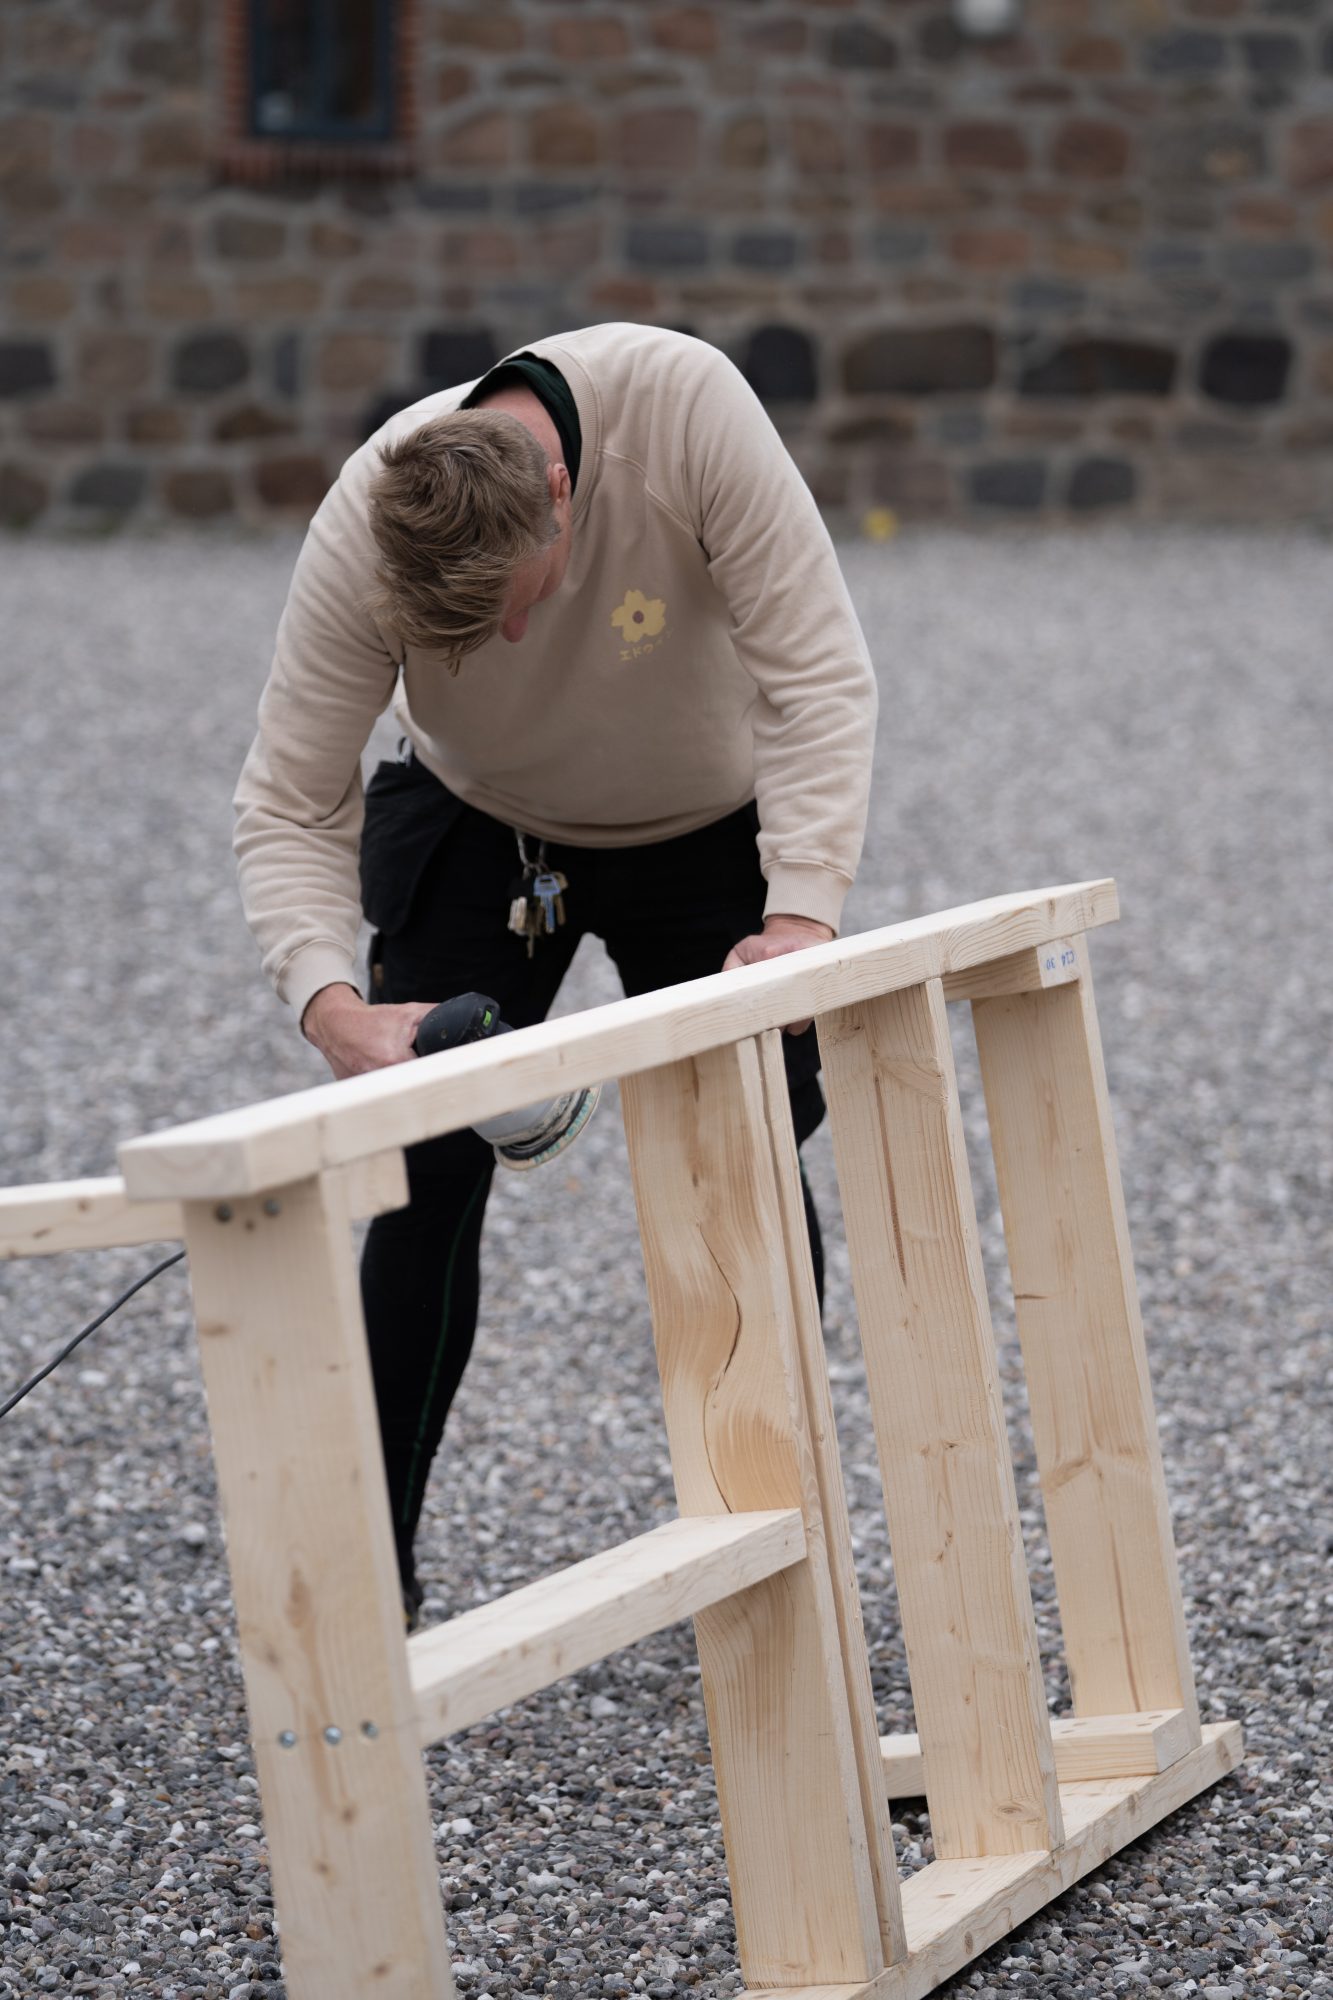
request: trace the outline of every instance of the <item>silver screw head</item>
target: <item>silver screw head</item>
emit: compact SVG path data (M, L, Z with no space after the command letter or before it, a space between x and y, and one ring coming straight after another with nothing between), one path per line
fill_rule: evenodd
M279 1733L277 1740L280 1746L286 1749L294 1748L297 1743L296 1733L290 1729L286 1729Z
M223 1223L229 1222L233 1216L233 1210L230 1204L224 1202L216 1205L214 1211L215 1219Z
M281 1203L277 1198L271 1197L263 1201L263 1211L266 1216L275 1217L281 1214Z
M330 1724L324 1728L323 1733L324 1740L331 1745L336 1745L342 1741L342 1731L338 1726Z
M372 1721L364 1721L361 1726L361 1732L364 1738L376 1739L379 1733L377 1724Z

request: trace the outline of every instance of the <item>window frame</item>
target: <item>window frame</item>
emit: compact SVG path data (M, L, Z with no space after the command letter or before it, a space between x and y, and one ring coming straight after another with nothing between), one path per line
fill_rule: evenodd
M415 106L411 87L418 29L417 0L378 0L388 16L381 31L388 45L390 130L384 135L364 133L353 136L285 136L255 133L251 128L257 0L224 0L222 27L222 132L216 161L224 179L254 182L288 179L393 178L415 173Z

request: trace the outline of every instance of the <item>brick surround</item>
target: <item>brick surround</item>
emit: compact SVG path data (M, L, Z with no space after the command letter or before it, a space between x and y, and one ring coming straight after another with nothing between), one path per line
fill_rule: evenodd
M344 456L388 410L545 331L616 317L684 327L726 348L765 397L818 497L833 508L1029 520L1055 514L1318 519L1333 513L1333 18L1325 0L1026 0L1020 30L1000 42L967 43L941 0L518 0L482 5L413 0L410 129L385 172L329 158L325 174L263 175L232 144L237 56L226 7L197 0L7 0L0 27L0 520L107 523L128 514L205 521L308 513Z

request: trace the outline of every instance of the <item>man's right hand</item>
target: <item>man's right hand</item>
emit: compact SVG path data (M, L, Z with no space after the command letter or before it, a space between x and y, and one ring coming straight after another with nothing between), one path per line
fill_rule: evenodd
M339 983L320 989L309 1002L300 1021L303 1034L323 1054L337 1080L414 1059L413 1041L418 1024L432 1009L434 1002L418 1002L396 1005L367 1003L353 986Z

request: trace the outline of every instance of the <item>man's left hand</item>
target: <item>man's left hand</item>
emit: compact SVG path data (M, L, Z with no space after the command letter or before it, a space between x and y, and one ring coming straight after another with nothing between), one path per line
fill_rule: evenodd
M835 934L831 927L819 921L792 915L774 914L765 918L763 931L740 940L732 949L724 962L723 971L729 971L743 965L759 963L832 940ZM793 1034L804 1032L810 1025L809 1019L788 1025L786 1032Z

